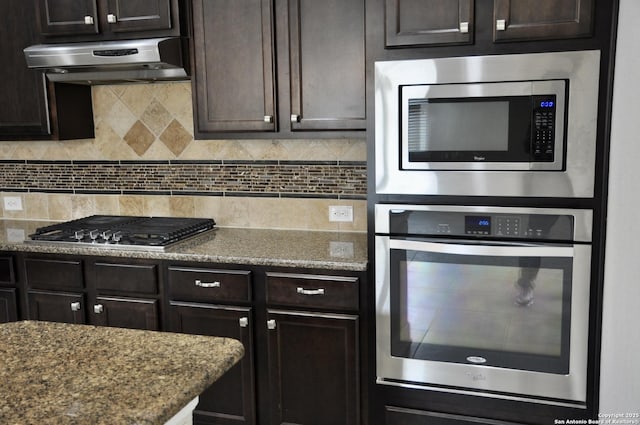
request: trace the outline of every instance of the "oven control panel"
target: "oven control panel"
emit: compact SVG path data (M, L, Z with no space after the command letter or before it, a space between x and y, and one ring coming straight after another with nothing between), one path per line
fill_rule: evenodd
M389 218L389 231L394 234L424 236L484 237L504 239L564 240L573 240L574 219L573 215L531 214L516 214L502 213L480 214L450 211L429 211L404 210L400 211L391 211Z

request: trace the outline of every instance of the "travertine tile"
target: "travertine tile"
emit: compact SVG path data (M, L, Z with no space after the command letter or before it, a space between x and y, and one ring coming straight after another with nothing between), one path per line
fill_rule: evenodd
M171 196L169 199L171 215L181 217L194 217L195 213L195 203L193 197L189 196Z
M144 155L146 151L150 148L156 138L151 131L140 121L137 121L130 129L124 137L124 139L131 148L140 156Z
M119 197L120 210L120 214L126 215L130 215L139 216L145 215L145 206L144 197L139 195L123 195Z
M126 106L121 100L117 100L102 117L102 118L119 136L124 137L135 123L138 119Z
M49 194L48 209L48 219L55 220L68 220L72 218L72 195L68 194Z
M49 199L47 195L42 194L38 193L27 193L23 195L23 207L25 212L24 217L31 219L38 219L49 218L42 216L47 214L49 208L48 203Z
M122 93L120 97L121 101L125 104L136 117L141 117L147 109L153 100L153 91L152 85L144 84L132 84L123 86L124 91Z
M192 135L189 134L180 123L180 122L174 119L171 122L160 136L160 140L165 144L176 157L179 157L188 145L193 139Z
M140 119L156 136L160 135L171 121L172 117L167 110L161 103L154 99L148 106L140 117Z

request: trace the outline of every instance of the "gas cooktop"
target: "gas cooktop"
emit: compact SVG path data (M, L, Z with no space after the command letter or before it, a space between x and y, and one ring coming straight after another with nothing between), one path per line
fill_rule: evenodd
M122 216L103 215L95 215L39 228L24 242L33 242L59 245L88 246L116 249L151 250L163 250L172 245L213 229L215 225L214 219L198 218Z

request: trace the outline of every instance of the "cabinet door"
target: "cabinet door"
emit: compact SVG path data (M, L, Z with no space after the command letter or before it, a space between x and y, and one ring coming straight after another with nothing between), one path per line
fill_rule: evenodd
M251 308L242 307L229 307L195 303L188 303L173 301L170 304L170 331L213 336L227 337L237 339L243 343L245 351L244 357L224 375L210 387L201 394L199 403L194 413L194 423L223 425L232 424L255 424L255 393L254 378L253 341L251 328L252 320Z
M196 101L196 133L218 132L255 131L274 131L276 127L274 81L272 4L270 0L194 0L193 5L194 54L195 66L194 90Z
M135 329L159 330L158 301L153 299L144 299L117 297L110 297L98 296L92 307L92 316L96 325L117 327Z
M385 0L386 40L386 47L413 45L462 44L468 44L473 42L474 15L474 0Z
M30 136L34 138L41 138L49 134L49 115L44 78L41 72L28 69L25 62L23 49L37 42L37 32L34 21L35 11L35 2L21 0L5 0L0 2L0 56L2 63L0 70L0 139L13 140Z
M108 31L113 32L127 32L172 29L171 8L171 0L148 0L142 1L120 0L109 0L105 2L107 6L105 19L108 26Z
M494 0L494 41L500 41L563 38L571 38L591 35L593 19L593 0Z
M288 4L291 107L291 130L364 130L366 126L365 101L365 0L287 0Z
M99 22L97 5L96 0L37 0L39 11L38 15L40 22L40 29L43 36L57 36L77 34L82 34L86 35L99 33Z
M28 315L29 319L36 320L58 322L83 324L86 323L85 314L84 295L76 293L53 292L35 291L29 291L28 296L28 304L29 310Z
M267 325L269 329L268 344L269 368L273 412L270 423L274 425L287 424L341 424L348 425L360 423L359 402L358 339L358 317L349 315L317 314L269 310Z
M18 320L17 310L16 289L14 288L0 288L0 323L4 323Z

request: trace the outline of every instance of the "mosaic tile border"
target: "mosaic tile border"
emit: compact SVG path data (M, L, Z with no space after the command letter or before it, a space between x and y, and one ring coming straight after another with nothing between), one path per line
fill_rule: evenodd
M275 160L253 161L229 160L105 161L53 161L31 160L0 160L0 191L89 194L222 196L345 199L366 200L367 178L366 161L299 161Z

